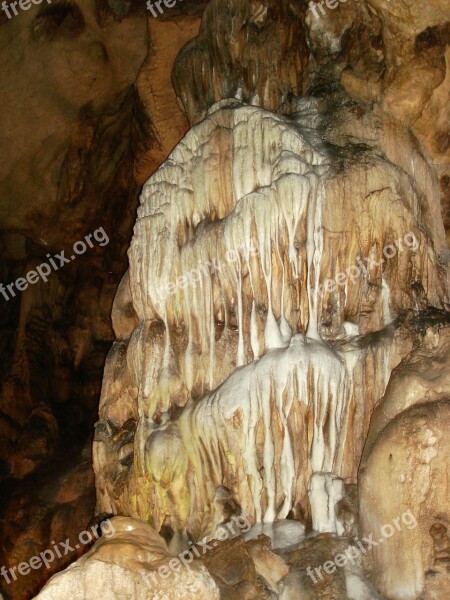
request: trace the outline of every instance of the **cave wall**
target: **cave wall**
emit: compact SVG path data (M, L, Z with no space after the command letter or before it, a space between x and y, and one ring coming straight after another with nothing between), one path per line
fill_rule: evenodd
M114 337L110 316L114 296L127 265L127 251L138 201L139 185L154 171L189 126L168 86L172 63L180 47L198 31L202 2L183 15L176 14L162 22L151 20L141 2L87 2L41 6L0 25L2 68L0 78L2 87L0 209L1 282L6 286L62 251L70 258L72 245L101 228L108 241L98 243L48 277L7 299L2 295L0 350L1 363L0 424L1 505L0 548L1 564L12 565L48 547L52 538L66 539L65 531L83 530L94 515L93 476L89 458L93 424L96 420L104 361ZM69 559L56 561L51 570L2 586L13 598L29 598L49 575L66 564Z

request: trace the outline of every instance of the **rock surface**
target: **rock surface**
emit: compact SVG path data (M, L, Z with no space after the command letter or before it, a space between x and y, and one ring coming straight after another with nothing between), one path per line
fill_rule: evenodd
M438 172L410 128L445 77L441 57L411 56L408 68L407 49L397 49L401 60L385 75L392 58L382 45L396 27L385 23L380 6L355 9L361 34L371 40L362 72L372 80L361 83L355 52L357 41L349 30L345 48L339 24L352 21L347 7L333 27L306 21L314 52L300 61L297 81L289 76L290 57L301 51L304 29L284 28L285 11L295 11L293 4L213 2L206 9L199 35L180 52L173 71L174 86L193 127L155 174L145 183L129 253L130 266L113 309L116 341L107 360L94 447L98 512L126 513L149 522L178 549L207 535L232 515L242 513L255 528L265 528L278 520L295 519L315 536L312 542L302 542L297 561L275 558L267 571L271 549L247 544L224 558L222 569L204 559L225 594L274 594L282 598L309 597L418 599L421 593L434 594L443 563L441 548L437 570L424 560L432 552L418 533L430 530L443 548L446 537L446 467L440 457L431 476L419 457L417 446L432 460L439 439L439 457L447 455L443 433L449 422L444 396L424 407L413 406L413 397L431 399L438 375L448 379L445 335L449 301L448 252L441 215ZM326 564L356 535L369 535L407 513L417 507L419 527L408 525L350 566L313 582L304 561L317 549ZM414 103L391 104L390 95L401 94L401 79L410 67L418 78L423 60L437 60ZM392 502L383 502L381 481L397 475L383 459L391 446L400 454L398 469L405 469L404 499L392 482ZM413 364L416 355L433 373L415 388L416 379L405 379L401 399L388 400L405 365ZM426 501L433 523L420 511L426 476L435 482ZM257 52L260 72L253 80L245 58ZM272 29L281 32L274 43L259 47ZM309 81L311 95L300 98L298 90ZM219 28L227 23L236 34L229 37ZM424 441L418 425L430 421ZM255 590L255 571L265 588ZM327 558L321 551L326 538L330 544ZM417 34L415 53L426 36ZM373 24L378 41L367 34ZM424 358L421 348L434 348ZM400 575L404 559L410 567Z
M230 102L213 107L208 118L193 128L144 188L130 252L129 294L115 306L114 320L121 323L118 341L108 357L100 410L99 435L94 447L99 512L125 512L185 535L188 530L196 538L219 524L225 516L218 493L220 485L228 490L228 499L254 523L285 519L298 505L317 531L340 531L333 509L342 496L342 481L354 482L372 410L384 392L399 351L394 341L395 320L408 311L433 306L444 310L448 298L443 226L431 218L422 232L424 215L435 214L440 199L411 185L411 168L419 169L432 185L433 174L409 138L410 163L390 144L389 131L372 146L385 149L385 158L373 156L370 149L358 156L355 143L339 149L320 141L321 114L314 100L297 101L295 119L282 118L262 110ZM339 127L327 136L339 142L345 135ZM304 124L306 115L316 126L315 136ZM123 325L128 314L136 329ZM378 119L367 113L366 127ZM370 336L386 329L385 336Z
M415 348L394 371L385 395L373 415L359 477L361 533L366 535L379 530L381 524L389 524L409 511L414 518L407 518L409 526L403 527L384 543L377 546L368 558L377 588L389 597L403 599L427 597L439 575L444 575L440 593L444 597L444 589L448 589L448 576L450 565L450 544L446 533L450 526L448 464L450 453L450 443L448 434L450 413L450 328L441 329L429 329L421 345Z
M213 580L203 567L199 565L184 567L179 560L176 570L169 569L170 561L174 558L168 551L164 540L157 535L152 528L142 523L123 517L117 517L109 521L107 537L102 537L90 551L63 572L53 577L36 597L37 600L59 600L63 598L78 598L82 600L89 600L93 598L104 598L108 600L131 598L138 600L158 600L162 597L168 600L184 600L190 597L202 600L219 600L219 591Z
M148 521L176 553L235 516L244 514L254 526L249 538L264 532L274 541L231 539L202 559L224 599L308 598L445 600L449 592L448 438L448 246L450 232L449 29L447 0L375 0L316 4L301 0L181 0L154 19L141 0L75 0L69 3L35 6L10 21L0 12L1 117L6 145L0 149L0 279L7 284L102 225L111 240L5 303L0 313L0 358L3 363L0 398L0 479L7 479L0 520L0 556L8 567L47 547L53 536L77 535L91 517L92 479L79 455L95 423L104 357L115 338L106 366L94 447L98 515L121 513ZM91 579L99 585L98 596L117 593L98 575L107 571L128 594L145 594L137 569L115 555L108 564L98 560L104 540L82 566L64 573L47 587L65 597L70 585L89 598ZM305 568L331 560L358 536L370 536L411 510L418 526L404 526L353 564L313 583ZM29 600L46 578L38 571L5 589L9 600ZM141 525L136 523L126 554L142 557ZM131 231L140 188L145 181L133 239Z
M2 485L2 516L0 520L0 565L10 569L52 547L52 541L57 543L67 540L76 540L80 532L93 525L92 517L95 504L94 479L90 447L74 460L56 464L52 473L41 474L22 480L20 486ZM44 565L24 576L16 573L16 579L9 575L10 582L4 581L7 600L27 600L35 595L49 577L67 566L89 548L89 543L67 553L56 554L46 570Z
M174 91L168 89L173 61L181 46L197 32L203 7L200 1L187 17L179 13L163 23L149 18L143 1L76 0L72 3L42 3L8 21L4 12L0 11L1 106L0 123L4 135L0 149L0 282L7 285L63 250L70 257L72 245L102 226L110 241L104 248L97 245L49 276L48 282L40 281L7 301L0 293L0 485L2 489L0 511L1 551L11 555L2 565L29 560L30 552L23 538L41 550L48 545L48 531L35 531L53 518L53 493L48 496L46 484L53 477L55 488L65 489L68 467L73 468L86 441L90 442L92 429L96 419L104 360L114 337L109 315L117 288L126 268L126 250L131 238L139 186L155 170L186 131L189 123L178 106ZM91 499L82 506L73 501L75 516L62 512L58 537L64 539L64 531L82 531L93 516L92 499L94 489L92 476L79 481L79 496ZM49 574L38 570L10 588L1 577L0 584L14 600L28 600ZM28 520L13 508L18 502L27 507ZM35 513L42 516L39 527L31 521Z

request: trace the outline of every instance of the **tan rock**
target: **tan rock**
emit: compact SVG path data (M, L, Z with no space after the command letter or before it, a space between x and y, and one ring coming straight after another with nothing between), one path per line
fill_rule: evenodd
M206 566L209 571L219 585L227 589L234 588L246 581L250 583L255 583L256 577L255 565L252 561L251 555L247 546L240 536L238 538L220 543L213 549L208 552L202 557L202 561Z
M248 543L248 547L250 555L255 565L256 572L263 580L272 592L278 592L279 588L278 584L283 578L287 576L289 572L289 568L283 558L275 554L271 550L271 540L265 536L259 536L257 540Z
M120 600L127 596L137 600L158 600L162 597L168 600L186 600L190 597L205 600L219 600L219 590L204 568L200 565L186 566L169 554L165 542L146 524L122 517L115 517L108 523L108 536L100 538L90 551L67 569L53 577L35 598L41 600L54 600L62 598L76 597L85 600L93 598L104 598L108 600ZM171 560L176 560L176 567L169 567Z
M367 558L368 568L379 591L396 600L416 599L436 593L435 582L438 573L446 570L450 560L449 546L445 533L450 524L448 497L448 459L450 452L448 433L450 414L449 339L450 330L430 328L422 343L395 370L385 396L374 413L359 477L360 526L363 535L373 534L377 544Z

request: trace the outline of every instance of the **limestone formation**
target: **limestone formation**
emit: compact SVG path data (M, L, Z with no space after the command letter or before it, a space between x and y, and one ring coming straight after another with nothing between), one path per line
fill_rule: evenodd
M191 597L200 600L219 600L219 591L212 578L203 566L178 563L173 571L169 567L172 557L168 552L164 541L148 525L123 517L116 517L109 522L107 529L108 535L100 539L91 550L62 573L54 576L36 598L36 600L59 600L63 598L77 598L81 600L89 600L93 598L103 598L107 600L118 598L132 598L136 600L158 600L162 597L168 600L184 600Z
M208 534L234 514L244 514L255 527L294 517L316 532L329 532L344 538L370 534L404 514L417 513L418 529L405 528L363 560L358 569L347 569L342 580L349 598L418 598L421 593L434 593L431 572L445 561L445 536L446 469L444 431L449 421L444 397L435 399L428 409L419 404L433 395L427 378L421 387L397 375L418 357L429 368L448 354L444 314L448 307L448 253L440 212L437 174L410 130L407 116L355 102L341 89L319 88L311 97L302 97L280 73L280 97L270 96L271 84L262 65L261 76L252 87L239 70L253 47L250 33L234 45L213 40L207 23L222 10L244 28L262 27L273 6L267 2L252 23L252 7L240 5L236 14L212 3L206 12L199 36L180 53L173 74L177 91L193 127L144 187L129 254L130 266L112 312L117 340L107 360L94 450L98 511L128 514L147 521L170 539L171 549L181 549ZM387 482L398 473L382 457L395 446L405 497L392 486L389 504L376 495L385 494L378 471L388 467ZM264 577L269 590L289 599L294 580L308 592L294 569L283 581ZM198 54L203 78L188 80L183 74ZM217 67L229 51L239 67L227 73ZM425 516L420 509L426 484L431 488ZM359 483L359 512L349 497ZM400 396L391 392L400 380L405 387ZM420 348L433 348L425 360ZM266 85L267 94L258 93L258 85ZM409 432L402 443L398 430Z
M389 598L417 598L433 584L433 580L440 576L442 588L450 592L447 567L449 563L447 529L450 524L448 464L450 453L448 426L450 415L450 328L440 329L430 328L421 344L406 357L393 373L384 397L374 412L359 476L361 534L378 533L381 526L410 510L418 527L404 528L382 544L376 547L368 558L377 588Z
M10 282L102 224L112 241L108 248L97 248L16 297L0 313L1 343L0 478L8 480L0 508L0 563L12 568L59 540L112 516L115 532L42 570L0 586L8 600L83 598L181 600L195 598L235 600L446 600L450 595L449 435L450 407L449 234L450 230L449 43L448 0L386 0L311 2L304 0L177 0L156 19L141 0L75 0L33 9L0 26L5 109L0 116L8 146L0 164L2 281ZM92 479L86 442L93 432L96 507L91 516ZM164 575L180 552L193 558L173 579ZM246 529L212 542L213 536L241 518ZM49 575L75 561L41 588Z
M356 142L340 150L319 140L322 115L315 101L306 99L297 102L295 117L288 118L230 101L212 108L207 119L194 127L144 188L130 252L130 273L122 285L132 291L117 302L113 320L119 324L118 341L108 357L98 428L112 433L95 439L98 509L102 512L123 512L151 521L158 531L165 525L184 536L202 536L226 517L218 490L226 488L229 500L255 523L285 519L298 505L317 531L341 531L333 506L343 497L343 482L354 483L371 413L387 384L397 357L394 339L395 321L407 311L431 305L444 310L447 299L443 227L425 216L434 212L439 199L410 184L411 165L399 158L385 140L389 158L375 155L370 147L358 152ZM410 142L411 159L432 183L432 173ZM136 423L134 441L124 435L131 418ZM304 125L306 116L316 126L315 134ZM331 132L330 139L344 135Z
M242 512L256 525L297 516L314 530L352 536L356 531L356 515L344 499L349 485L355 485L364 443L366 456L381 413L392 432L386 447L400 444L395 435L395 409L386 414L378 400L395 384L398 365L434 335L429 328L425 338L415 316L433 307L439 316L448 306L448 254L439 209L439 191L436 175L403 118L355 104L343 91L321 92L310 98L294 98L299 91L284 89L284 105L245 83L239 70L225 74L216 66L233 45L221 44L208 56L203 50L212 31L205 26L219 8L214 2L207 11L198 38L181 52L174 71L177 91L192 123L198 122L144 187L130 251L130 270L122 284L125 291L114 307L117 341L107 361L97 433L94 451L99 511L123 512L151 522L158 531L170 530L173 549L209 533L234 512ZM413 559L408 563L415 574L402 569L401 550L410 531L401 532L393 545L374 552L364 565L381 594L415 597L425 589L425 571ZM383 489L373 473L380 459L361 471L359 508L361 531L367 535L382 518L388 522L420 501L421 477L404 474L418 482L407 500L390 503L388 512L369 517L384 504L367 494L364 485L381 493ZM361 573L348 573L346 583L350 597L378 595ZM197 52L202 57L199 68L213 77L191 82L182 75ZM446 488L441 486L432 508L442 516ZM248 36L234 56L239 67L252 42ZM449 423L444 409L438 406L429 418ZM243 30L251 25L251 7L242 8ZM445 462L436 461L436 479L445 478ZM420 529L429 537L431 523L420 517ZM126 436L126 423L136 423L133 440ZM410 542L415 554L422 545L414 532ZM261 12L261 28L271 6L269 2ZM262 69L258 83L269 86ZM230 84L229 100L221 86ZM407 442L414 448L418 443L412 435ZM263 108L243 104L242 97ZM436 355L446 356L441 346Z

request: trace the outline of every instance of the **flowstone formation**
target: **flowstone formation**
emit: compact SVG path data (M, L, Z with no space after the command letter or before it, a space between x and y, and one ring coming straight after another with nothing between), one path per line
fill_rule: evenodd
M108 523L108 535L104 535L88 553L62 573L55 576L36 599L49 600L58 600L62 598L103 598L107 600L114 598L131 598L135 600L149 600L149 586L146 580L151 581L160 566L167 564L172 558L165 543L152 528L141 522L123 517L116 517ZM194 597L206 600L219 600L219 590L204 566L195 566L183 570L179 569L176 585L170 580L161 580L162 584L159 595L154 596L155 600L162 598L169 600L181 600ZM85 594L89 589L89 597ZM110 593L113 586L114 594Z
M315 98L291 99L291 115L282 116L229 99L212 106L207 117L193 128L144 187L130 251L130 268L117 295L113 315L117 340L108 357L94 447L98 513L126 514L146 521L170 539L171 548L179 550L209 534L233 514L244 514L253 525L296 519L314 531L350 535L357 533L355 509L346 499L356 479L372 413L389 384L392 371L410 353L419 352L427 320L439 330L448 298L444 232L438 212L438 193L431 170L409 134L399 126L394 129L368 111L362 116L343 95L336 94L341 127L324 129L330 111L327 102ZM339 145L347 128L357 131L363 119L367 138ZM380 505L369 500L358 508L365 532L367 517ZM438 473L446 470L445 448L431 456ZM450 516L441 496L432 507L443 522ZM410 498L397 499L395 514L411 509ZM423 423L433 431L438 413L424 413ZM388 136L393 133L403 141L402 155ZM387 585L386 594L395 588L396 598L419 597L400 594L398 586ZM387 559L375 553L375 570ZM398 431L392 423L393 446L397 444ZM405 488L413 484L405 472Z
M119 294L113 315L118 341L109 355L95 446L98 497L100 512L125 512L152 522L159 531L164 525L179 533L201 535L223 519L222 494L225 487L230 501L256 522L271 522L296 510L312 517L316 529L335 530L334 505L343 493L343 481L354 482L372 410L385 389L397 357L393 344L395 319L409 309L445 306L445 274L441 266L442 232L431 222L423 229L423 217L434 210L405 172L384 158L351 146L342 149L343 159L336 148L313 139L311 124L322 119L313 99L298 100L294 118L283 118L258 108L231 104L215 106L206 120L194 127L144 188L130 252L130 270L122 285L130 287L131 295ZM427 169L420 156L413 154L410 169Z

